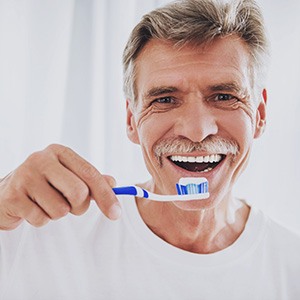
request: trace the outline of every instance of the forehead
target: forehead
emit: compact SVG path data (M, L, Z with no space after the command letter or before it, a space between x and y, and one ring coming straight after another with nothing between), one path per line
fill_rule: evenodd
M143 94L148 90L156 86L167 85L178 86L180 90L194 88L200 88L206 84L218 84L222 82L228 82L232 81L241 85L246 85L250 84L250 55L245 43L235 36L229 36L231 37L219 38L208 45L202 45L198 46L186 45L182 47L175 47L172 42L154 39L150 40L144 47L137 58L136 63L136 89L138 97Z

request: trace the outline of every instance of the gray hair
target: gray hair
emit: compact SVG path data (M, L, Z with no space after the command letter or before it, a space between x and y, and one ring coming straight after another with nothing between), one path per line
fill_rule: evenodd
M263 18L261 11L255 0L234 0L230 1L212 0L182 0L173 2L155 10L145 15L132 31L123 53L123 67L124 77L123 86L125 95L127 99L135 100L137 96L137 92L135 86L136 77L135 70L135 62L140 52L149 40L154 39L159 39L171 41L174 45L179 47L189 44L198 45L211 42L217 38L232 35L236 35L244 41L248 47L251 59L250 68L250 72L252 83L252 89L264 87L269 55L268 44Z

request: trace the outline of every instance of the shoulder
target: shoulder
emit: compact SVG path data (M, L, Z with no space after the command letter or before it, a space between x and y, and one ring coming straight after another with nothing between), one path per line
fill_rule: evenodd
M269 217L265 217L267 218L267 224L266 222L267 230L267 236L269 239L281 244L281 245L297 247L298 250L300 250L300 235L296 232L284 225L276 221Z
M300 235L292 230L269 217L266 217L266 222L265 239L263 244L265 249L264 253L268 255L275 265L276 264L281 265L283 274L289 274L289 279L300 275L300 261L299 257L300 249Z
M282 278L286 278L286 286L288 286L288 290L287 293L291 293L291 295L297 296L297 299L299 299L300 291L298 283L298 279L300 275L300 261L299 257L300 249L300 238L299 234L293 231L285 226L270 218L269 218L267 223L266 238L266 242L265 246L268 250L264 252L267 253L272 261L272 265L278 265L280 272L275 272L279 274Z
M261 233L263 233L263 239L270 244L274 244L290 246L292 245L300 250L300 234L287 227L286 225L282 224L269 216L261 210L254 206L251 206L251 212L247 223L249 223L252 228L254 227Z
M279 249L287 253L292 255L293 254L298 256L300 251L300 235L287 227L284 225L270 218L268 218L267 227L267 236L266 236L270 243L271 243L277 248L273 250Z
M260 254L266 258L269 257L275 264L275 261L279 263L281 262L285 265L293 266L297 269L300 275L300 261L299 257L300 247L300 235L286 226L273 219L263 212L255 207L251 207L251 214L248 220L252 233L256 235L256 240L260 250Z

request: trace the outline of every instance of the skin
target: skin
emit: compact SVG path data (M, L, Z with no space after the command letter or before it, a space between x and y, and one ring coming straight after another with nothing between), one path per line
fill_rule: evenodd
M232 189L238 177L247 165L253 140L261 135L265 127L266 107L266 89L261 90L258 96L255 96L251 86L251 80L249 70L250 58L247 46L236 36L216 39L211 45L193 47L189 44L179 49L169 42L151 39L143 48L136 61L136 89L138 93L136 103L127 99L127 134L134 143L140 144L146 165L153 179L140 185L158 194L176 194L175 185L181 177L205 176L209 180L210 197L206 200L183 202L179 201L160 203L143 199L137 199L137 204L141 215L147 225L153 232L172 245L195 253L211 253L226 248L234 242L244 229L250 209L244 202L237 202L232 193ZM186 139L195 142L201 142L212 136L236 142L239 148L237 156L229 155L214 169L203 174L184 170L176 166L168 159L168 155L199 156L213 154L203 152L183 153L167 153L159 159L154 155L157 143L168 143L170 138ZM229 214L234 216L233 221L229 222Z

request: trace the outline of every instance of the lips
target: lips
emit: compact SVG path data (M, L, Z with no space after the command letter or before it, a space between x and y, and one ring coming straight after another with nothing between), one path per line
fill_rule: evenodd
M169 160L176 165L181 168L187 170L191 172L204 173L209 171L216 167L225 157L225 155L221 154L209 154L211 155L201 156L193 156L173 155L168 157Z

